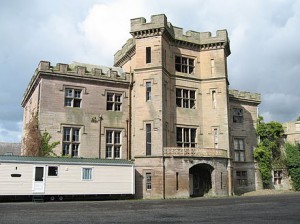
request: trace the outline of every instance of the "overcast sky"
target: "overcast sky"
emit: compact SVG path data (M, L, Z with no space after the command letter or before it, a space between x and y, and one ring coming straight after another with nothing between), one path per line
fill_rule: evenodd
M228 57L228 68L230 85L231 89L261 93L263 98L260 107L260 114L268 121L272 120L283 122L295 120L300 114L300 1L294 0L254 0L248 1L232 0L126 0L9 0L0 2L0 62L1 66L0 83L0 142L20 142L21 138L23 110L20 104L25 90L40 60L50 61L52 65L59 63L69 63L75 61L107 66L113 66L113 55L130 37L130 18L145 17L149 22L151 15L164 13L174 26L182 27L184 31L191 30L204 32L209 30L214 36L217 29L227 29L229 34L232 54Z

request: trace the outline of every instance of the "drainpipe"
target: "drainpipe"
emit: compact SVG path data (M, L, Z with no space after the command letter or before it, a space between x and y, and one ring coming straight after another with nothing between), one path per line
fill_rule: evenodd
M99 115L99 160L101 157L101 135L102 123L102 119L103 121L102 115Z
M133 73L131 72L131 68L130 66L130 71L129 76L130 74L129 80L130 78L129 89L129 116L127 125L128 133L128 140L127 155L127 159L129 160L133 159L131 157L131 133L132 117L132 94L133 78Z

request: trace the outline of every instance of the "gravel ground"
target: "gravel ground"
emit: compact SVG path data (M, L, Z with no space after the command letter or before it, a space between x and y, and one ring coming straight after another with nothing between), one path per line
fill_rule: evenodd
M252 196L267 195L284 194L295 193L295 191L289 190L283 190L267 189L262 189L264 190L259 190L245 193L241 196Z

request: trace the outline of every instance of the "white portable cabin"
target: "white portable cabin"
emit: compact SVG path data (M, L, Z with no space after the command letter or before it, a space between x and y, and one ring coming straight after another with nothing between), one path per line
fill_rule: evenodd
M37 195L89 195L133 195L135 192L135 182L134 178L135 174L133 162L125 160L92 159L86 158L67 158L45 157L4 156L0 156L0 196Z

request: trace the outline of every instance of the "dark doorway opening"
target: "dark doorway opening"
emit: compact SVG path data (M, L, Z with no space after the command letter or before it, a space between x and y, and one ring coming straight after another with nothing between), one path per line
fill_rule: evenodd
M212 181L211 174L213 170L213 167L207 164L199 164L190 168L189 172L190 184L190 196L193 197L201 197L208 193L212 188Z

